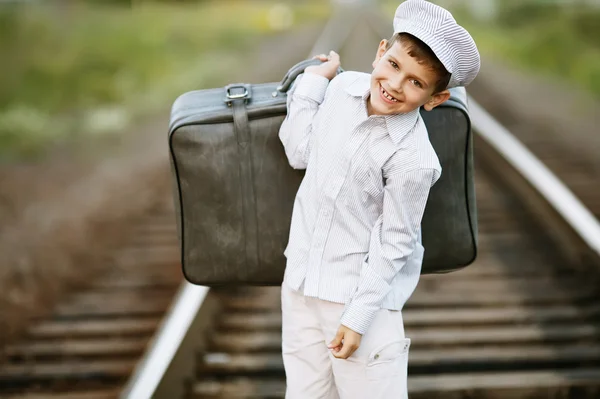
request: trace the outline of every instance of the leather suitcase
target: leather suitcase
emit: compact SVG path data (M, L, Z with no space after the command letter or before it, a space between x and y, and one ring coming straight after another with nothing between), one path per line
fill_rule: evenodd
M297 76L308 66L321 61L308 59L292 67L280 83L250 84L234 84L221 88L192 91L182 95L173 103L169 129L169 144L175 206L183 272L188 282L207 286L230 285L278 285L282 282L285 263L283 252L287 243L294 199L304 172L290 168L278 135L279 128L286 115L286 93ZM476 210L474 193L472 135L464 88L451 89L452 99L430 112L421 112L443 169L442 176L432 188L423 219L422 238L425 251L422 273L438 273L452 271L468 265L475 259L477 248Z

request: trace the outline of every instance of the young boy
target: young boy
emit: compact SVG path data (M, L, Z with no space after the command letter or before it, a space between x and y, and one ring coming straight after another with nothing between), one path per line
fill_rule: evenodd
M424 251L420 237L420 225L430 188L441 176L441 167L419 113L421 105L429 111L450 98L448 88L468 85L479 71L480 59L473 39L445 9L423 0L407 0L399 6L394 17L394 35L389 41L382 40L377 51L372 73L345 72L335 77L340 61L336 53L321 57L325 63L305 69L288 94L288 114L280 129L280 137L291 167L307 170L295 199L288 246L285 251L287 262L282 291L282 350L287 380L286 398L317 399L321 398L380 399L407 397L407 367L410 339L405 337L401 309L416 287L419 278Z

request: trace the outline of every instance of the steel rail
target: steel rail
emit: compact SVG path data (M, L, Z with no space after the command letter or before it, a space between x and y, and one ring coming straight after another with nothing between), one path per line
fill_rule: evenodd
M596 218L562 181L555 176L533 153L472 98L468 96L469 106L469 112L475 132L489 144L527 180L578 234L581 239L600 257L600 223Z
M201 309L210 289L204 286L197 286L184 281L181 285L172 305L155 334L154 339L150 342L143 358L141 359L121 394L120 398L143 399L153 397L168 368L175 358L186 335Z

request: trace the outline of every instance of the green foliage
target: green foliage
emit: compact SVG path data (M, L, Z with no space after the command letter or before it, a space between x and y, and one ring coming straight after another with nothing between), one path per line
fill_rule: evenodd
M571 16L572 20L572 25L575 29L577 36L582 40L600 49L600 7L593 10L580 9Z
M206 2L138 2L132 7L116 6L107 1L100 4L66 1L28 4L20 6L0 6L0 123L0 149L5 153L12 151L31 152L42 150L44 145L56 139L60 140L95 129L85 123L107 119L125 121L135 112L153 112L148 107L166 107L179 92L206 84L207 77L241 67L235 62L260 36L277 32L269 23L268 15L274 3L230 1ZM325 16L328 8L312 3L293 6L296 23ZM115 122L106 124L116 129L120 124Z
M500 18L493 24L485 24L465 17L465 26L471 31L482 51L504 57L515 64L524 66L533 71L542 71L570 81L600 97L600 9L580 8L568 8L555 6L520 3L511 7L509 12L505 9L500 14Z
M560 8L559 4L536 1L525 1L506 0L497 2L499 9L497 19L497 23L508 28L516 28L525 27L534 24L543 23L556 17L556 15L560 15Z

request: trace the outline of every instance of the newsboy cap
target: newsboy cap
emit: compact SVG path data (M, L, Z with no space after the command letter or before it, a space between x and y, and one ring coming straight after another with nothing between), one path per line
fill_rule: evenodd
M429 46L451 75L447 88L459 86L466 86L472 82L480 70L480 56L474 40L466 30L458 24L449 11L439 6L424 0L407 0L400 4L397 9L393 20L394 33L404 32L413 35Z

